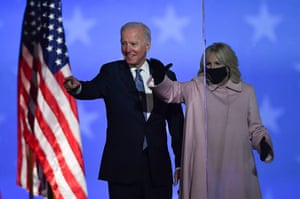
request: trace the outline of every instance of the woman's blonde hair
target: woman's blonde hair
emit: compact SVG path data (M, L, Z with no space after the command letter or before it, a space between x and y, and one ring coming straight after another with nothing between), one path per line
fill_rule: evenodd
M230 79L235 83L239 83L241 80L241 74L238 67L238 59L235 53L230 46L224 43L220 42L217 42L207 47L205 51L206 59L207 60L208 55L212 53L215 53L217 60L221 63L219 64L224 64L225 66L229 67L230 73ZM203 64L204 55L202 55L200 63L200 68L198 72L199 77L200 76L203 75L204 69L204 62Z

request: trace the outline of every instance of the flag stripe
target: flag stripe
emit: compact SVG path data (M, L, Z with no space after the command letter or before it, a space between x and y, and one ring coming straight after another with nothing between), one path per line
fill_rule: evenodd
M57 141L61 141L68 142L65 137L64 133L60 127L64 122L60 120L53 114L52 110L48 105L48 103L52 104L52 107L59 109L55 99L49 96L52 96L51 91L41 77L43 73L49 78L48 69L47 67L41 67L41 64L37 64L37 78L39 82L40 87L38 88L37 105L35 109L35 115L36 119L34 127L38 126L42 129L34 129L34 132L36 132L36 138L40 145L42 151L48 151L47 158L53 162L55 160L57 165L61 165L61 168L63 168L63 173L60 175L65 175L65 178L70 179L68 182L70 187L74 189L73 191L82 196L78 197L82 199L86 192L80 188L85 184L77 184L78 180L75 179L74 175L79 178L84 178L83 173L84 172L80 172L73 174L70 168L74 171L77 170L70 166L66 166L68 163L64 159L65 156L69 156L69 161L72 161L71 165L76 165L75 168L79 168L83 171L83 162L79 163L75 160L77 159L73 157L73 152L68 145L64 145L64 150L61 150ZM27 81L28 82L31 77L28 68L24 66L23 69L25 69L23 74L26 74L22 80L23 84L21 85L28 85ZM43 164L44 171L47 177L52 175L51 165L48 164ZM58 128L56 132L53 132L51 128L49 127L48 123L58 125L54 128ZM25 96L25 105L30 103L28 96ZM28 141L30 146L33 142L32 148L37 146L35 142ZM39 151L38 150L37 155L43 157L44 160L45 156ZM45 93L50 99L45 99L43 95ZM22 93L26 94L30 92L29 90L25 88L26 91ZM39 107L43 107L43 114L40 110ZM49 85L55 87L56 82ZM59 191L55 186L53 191ZM53 181L53 177L50 177L49 181ZM77 143L73 138L72 143ZM46 137L38 137L43 134ZM50 157L50 151L54 151ZM58 179L62 182L65 179ZM42 115L47 115L47 120L46 118ZM60 158L56 161L56 156ZM58 114L63 115L60 111ZM71 197L68 194L67 198ZM22 50L25 52L27 51L24 49ZM69 150L68 154L65 153ZM62 192L66 192L64 189ZM41 70L43 69L47 72ZM45 146L50 145L47 147Z
M28 166L27 161L29 157L28 156L28 149L26 144L25 143L24 135L25 131L29 131L26 127L25 120L26 116L26 112L25 110L21 108L21 105L27 104L29 98L26 91L25 90L24 86L29 84L24 84L23 80L20 84L21 79L24 79L20 76L24 76L24 73L26 73L26 67L20 67L19 69L18 80L19 78L18 91L19 96L18 99L18 120L19 118L18 127L18 167L17 184L21 185L24 187L29 187L28 180L27 182L28 176ZM22 60L20 60L20 66L22 66L26 63Z
M30 163L29 154L30 152L27 144L25 139L26 135L30 135L30 132L29 125L25 123L26 119L26 113L28 112L26 108L26 104L28 104L24 101L28 101L28 96L26 92L24 92L24 87L18 87L20 88L20 92L23 91L23 95L19 97L19 112L18 116L20 120L19 125L21 127L19 133L19 141L22 145L23 144L21 148L22 150L22 156L18 155L19 165L21 166L18 166L20 170L18 170L19 175L17 177L17 184L18 184L25 188L29 189L31 185L30 184L30 179L34 181L33 182L36 186L32 187L33 189L33 193L43 195L39 192L40 184L38 178L33 176L37 176L37 174L36 170L37 170L36 166L33 161L31 163L33 167L34 168L29 168ZM32 177L30 174L32 171Z
M42 151L44 150L39 147L42 145L40 145L38 140L35 139L37 138L31 135L33 134L29 133L24 133L25 140L32 145L36 146L35 147L35 154L38 155L41 160L44 160L42 161L41 162L42 166L50 164L47 161L47 159L45 153ZM54 178L54 172L51 167L48 167L47 175L48 179L52 181ZM56 198L64 198L59 191L55 191L56 195ZM57 188L58 186L56 182L57 181L53 181L53 188ZM46 154L49 155L49 152ZM38 190L37 186L36 189ZM42 135L41 133L40 135ZM51 161L53 161L52 159Z
M67 100L64 93L63 92L59 86L59 85L51 85L51 81L55 84L57 82L50 80L49 84L44 81L48 75L47 73L45 78L41 78L40 85L42 87L41 91L44 97L46 102L52 102L48 104L51 105L51 109L55 115L55 116L59 122L58 123L60 126L67 139L66 141L68 141L76 157L76 159L81 160L83 159L78 158L82 155L81 152L81 147L78 143L78 136L77 138L71 133L72 131L67 120L66 115L64 112L66 113L71 109L68 105ZM62 98L58 100L64 103L63 107L57 103L57 102L54 95L60 92L62 92L59 96ZM83 161L80 161L80 166L83 173ZM50 88L58 88L56 91L48 88L48 84ZM60 77L60 72L57 72L56 75ZM74 124L74 122L78 123L78 121L73 121ZM67 110L65 110L65 107L67 107ZM42 67L46 69L48 68L44 67ZM78 125L77 128L79 128ZM68 112L71 113L73 112Z
M34 161L34 153L32 153L32 160L29 159L30 155L29 154L32 150L30 152L25 137L29 138L28 137L32 132L29 122L30 121L26 119L26 115L30 114L28 108L33 106L28 106L29 102L29 87L30 83L24 74L27 74L27 77L30 77L30 73L28 69L29 67L21 58L20 62L20 66L19 73L19 81L18 90L19 88L18 108L19 126L21 131L19 132L20 138L22 142L21 143L25 145L22 147L24 156L18 156L21 161L23 166L19 169L23 169L18 173L22 173L20 177L17 176L17 180L18 184L25 188L29 190L31 185L29 183L31 179L34 185L36 185L32 187L34 195L41 195L46 196L47 190L43 190L43 180L42 176L38 176L37 165ZM30 164L32 164L32 168L28 168ZM30 172L32 172L32 176L30 176Z
M44 124L44 127L49 129L43 130L43 132L49 132L52 130L46 125L53 122L64 127L68 125L65 121L63 116L64 114L59 110L59 106L57 105L57 101L52 97L51 92L47 85L42 81L49 77L48 71L49 72L47 67L41 67L45 70L41 74L45 73L46 78L41 78L39 85L41 86L41 95L38 96L38 104L41 102L38 107L44 107L43 113L37 112L38 121L44 121L39 123ZM61 130L48 135L54 137L48 137L52 146L57 146L55 153L59 154L63 153L63 156L59 156L59 161L62 161L61 165L69 164L63 160L64 157L69 156L69 162L72 161L71 165L75 165L76 168L81 168L82 171L74 175L78 177L84 178L84 176L77 176L82 174L83 170L83 162L81 161L82 165L78 165L77 158L73 157L74 153L72 152L72 148L78 148L76 140L70 139L74 137L72 136L68 137L68 139L64 136L67 131L62 131L65 129L61 128L59 129ZM69 181L70 185L72 184L75 188L80 187L75 183L77 182L74 178L68 167L62 167L65 169L63 173L68 176L67 178L72 180ZM66 145L62 151L55 142L58 141L65 140L64 142L70 142L74 144L72 146ZM58 118L53 115L53 110L57 110L59 112L55 115L59 115L63 117ZM48 121L42 120L43 115L48 115ZM43 95L42 94L47 94L48 98L43 99L39 100ZM47 107L48 104L44 102L51 102L52 107ZM59 88L58 86L52 85L50 81L49 84L50 86L54 86L54 88ZM52 84L57 84L54 80ZM38 67L39 73L41 68ZM80 151L76 152L81 155ZM76 169L72 168L73 171L76 171ZM57 134L57 137L52 136ZM58 101L63 101L62 99ZM65 155L64 153L69 153ZM72 134L67 133L70 135ZM38 118L41 117L41 119Z

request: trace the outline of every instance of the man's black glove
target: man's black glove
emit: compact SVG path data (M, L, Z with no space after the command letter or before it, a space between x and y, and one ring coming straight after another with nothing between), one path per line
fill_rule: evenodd
M260 142L260 151L261 149L260 155L260 159L261 161L265 161L268 155L271 154L269 155L273 156L273 153L271 148L269 144L265 141L265 137L264 136Z
M165 66L158 60L154 59L150 59L150 63L153 69L152 77L154 78L154 84L157 85L162 82L166 73L173 64L171 63L170 63Z

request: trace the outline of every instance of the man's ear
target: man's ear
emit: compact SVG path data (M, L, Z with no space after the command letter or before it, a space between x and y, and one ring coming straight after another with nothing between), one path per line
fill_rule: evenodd
M146 42L146 48L147 52L150 50L151 44L150 42Z

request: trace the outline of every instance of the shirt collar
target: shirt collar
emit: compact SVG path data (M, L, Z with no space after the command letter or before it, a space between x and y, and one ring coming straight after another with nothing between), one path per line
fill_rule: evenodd
M147 61L145 61L141 67L140 65L139 69L143 69L141 70L143 71L147 74L149 74L149 65ZM132 73L135 73L135 70L138 68L136 66L130 65L130 69Z

